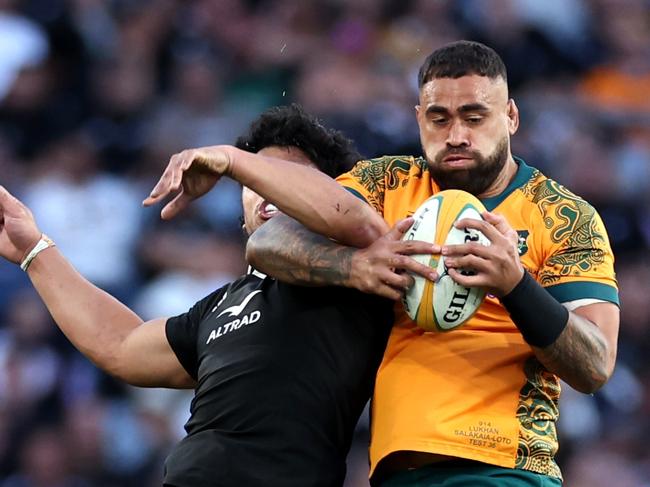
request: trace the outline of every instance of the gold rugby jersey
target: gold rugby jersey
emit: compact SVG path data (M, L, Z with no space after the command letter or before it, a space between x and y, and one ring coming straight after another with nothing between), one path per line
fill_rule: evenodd
M489 295L477 312L464 326L449 332L424 332L409 319L401 305L397 305L397 317L377 379L373 401L370 455L372 473L380 460L393 452L407 450L465 458L505 467L522 469L561 478L560 470L553 459L558 447L556 427L560 381L537 361L531 349L496 298ZM607 234L601 219L592 206L517 157L519 167L515 178L501 195L481 200L487 209L503 215L518 233L520 258L525 267L560 303L589 298L618 303L618 294L614 271L614 260ZM391 225L400 219L413 214L422 202L440 190L431 178L425 159L407 156L388 156L361 162L337 180L347 189L373 206Z

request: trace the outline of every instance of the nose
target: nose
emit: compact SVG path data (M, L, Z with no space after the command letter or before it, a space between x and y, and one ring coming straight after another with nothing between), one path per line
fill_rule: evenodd
M450 124L446 142L449 147L468 147L470 144L469 134L469 130L461 120L455 120Z

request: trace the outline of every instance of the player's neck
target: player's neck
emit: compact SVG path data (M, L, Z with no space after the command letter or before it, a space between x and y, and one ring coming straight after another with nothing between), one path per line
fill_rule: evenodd
M477 196L481 199L491 198L499 195L504 191L515 177L519 167L512 156L510 155L506 163L501 171L492 184L482 193Z

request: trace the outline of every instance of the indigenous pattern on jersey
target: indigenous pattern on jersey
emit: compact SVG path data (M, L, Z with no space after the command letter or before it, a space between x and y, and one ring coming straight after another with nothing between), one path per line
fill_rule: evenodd
M398 316L377 379L373 407L372 438L370 452L372 470L390 453L402 450L419 451L470 459L511 468L518 468L562 478L554 458L558 445L556 427L560 381L539 363L498 299L489 295L472 319L461 328L448 332L426 332L415 326L398 304ZM618 293L613 267L613 257L604 225L592 206L518 158L519 169L514 179L502 194L482 200L487 209L503 215L518 233L520 257L525 268L560 302L591 298L618 303ZM358 163L351 171L339 177L338 181L350 191L370 204L391 224L414 213L421 203L440 190L431 177L425 159L406 156L388 156Z

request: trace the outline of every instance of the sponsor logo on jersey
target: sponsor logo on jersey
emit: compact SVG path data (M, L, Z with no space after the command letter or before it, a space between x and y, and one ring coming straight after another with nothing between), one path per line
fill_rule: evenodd
M261 318L261 313L258 309L246 314L240 318L239 316L254 297L263 291L257 290L251 292L242 300L240 304L228 307L219 313L216 318L218 318L224 315L231 318L236 318L212 330L206 342L206 345L212 341L244 326L255 323ZM226 293L212 310L212 313L216 311L226 298Z
M248 294L239 305L231 306L220 312L217 316L217 318L227 313L230 317L237 316L242 312L255 295L262 292L261 290L257 290ZM212 309L213 313L219 305L224 300L222 299L216 307Z
M261 318L261 311L256 310L244 315L241 319L237 318L222 325L217 328L212 330L206 342L207 346L210 342L244 326L256 323Z

